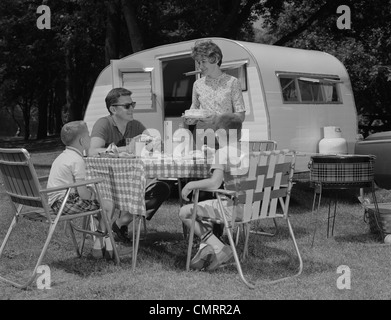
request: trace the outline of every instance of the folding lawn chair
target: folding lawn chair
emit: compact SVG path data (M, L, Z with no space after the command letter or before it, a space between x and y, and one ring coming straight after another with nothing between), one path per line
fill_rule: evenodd
M275 151L259 152L250 153L250 163L248 172L244 175L235 177L236 183L225 186L226 190L204 190L206 191L215 192L218 200L220 212L222 213L223 221L206 219L213 223L223 223L228 237L229 243L233 251L235 261L238 272L244 283L250 288L254 288L255 284L246 280L243 274L239 258L236 249L236 244L233 239L232 230L235 230L235 225L243 225L245 232L245 237L243 253L243 261L248 255L248 245L250 232L250 222L258 220L283 218L287 223L289 230L299 262L299 270L295 275L279 279L271 282L279 281L296 276L301 274L303 267L303 263L289 219L288 213L291 190L293 185L292 181L293 177L296 156L295 152L287 150L273 150ZM225 214L225 210L222 200L222 196L230 196L238 204L244 204L244 212L242 221L238 221L234 210L232 221L228 222ZM198 197L199 190L194 190L193 200L194 204L187 256L186 270L189 270L194 233L194 228L195 220L201 218L197 217Z
M252 152L271 151L278 149L277 148L277 142L273 140L261 140L257 141L250 141L249 144L249 151Z
M83 181L54 188L46 189L42 189L40 183L48 177L39 178L38 177L28 152L24 149L6 149L0 148L0 168L3 178L4 187L11 201L15 213L0 248L0 261L9 238L14 228L21 218L25 218L31 221L35 221L44 222L49 224L48 234L45 241L37 262L28 280L22 283L17 282L0 276L0 280L5 281L19 288L25 289L33 283L37 274L37 269L41 264L58 223L63 220L69 223L71 236L74 244L77 255L81 257L85 243L85 239L87 234L100 237L109 236L113 248L116 265L120 263L120 261L109 222L107 217L102 209L95 210L71 215L62 215L63 209L72 189L85 185L93 185L99 202L101 203L101 198L97 186L103 179L96 179ZM64 189L66 191L63 203L58 212L54 212L49 206L47 200L47 193ZM107 232L103 234L97 232L91 231L88 220L98 213L102 216ZM79 245L74 231L81 232L83 236ZM81 228L72 221L79 218L83 219Z
M360 191L360 197L358 198L365 210L364 216L364 220L369 223L370 231L375 234L379 235L380 239L386 243L390 244L391 224L391 202L377 202L376 195L372 195L373 202L368 198L364 196L364 191L362 188ZM383 168L378 165L378 167L376 161L374 163L374 182L378 188L391 191L391 181L384 177L386 177L387 168ZM372 190L374 190L374 186L373 184Z
M277 142L273 140L261 140L259 141L250 141L249 144L249 151L251 152L272 151L277 149ZM277 219L273 219L274 226L274 230L271 232L266 232L261 225L260 220L254 221L252 223L252 227L250 231L250 233L268 236L272 236L276 235L278 230L278 226L276 220Z

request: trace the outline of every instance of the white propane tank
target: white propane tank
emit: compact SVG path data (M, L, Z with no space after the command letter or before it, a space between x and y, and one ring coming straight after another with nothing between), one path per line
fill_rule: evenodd
M341 128L333 126L323 127L324 134L324 138L319 142L319 153L322 154L347 154L347 143L346 141L342 136Z

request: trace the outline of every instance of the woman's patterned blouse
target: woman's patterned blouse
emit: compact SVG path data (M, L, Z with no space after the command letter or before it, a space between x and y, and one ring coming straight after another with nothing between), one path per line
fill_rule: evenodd
M203 77L197 80L193 85L192 104L190 109L201 109L209 111L212 114L220 115L218 114L241 112L246 111L246 107L245 107L240 83L238 79L223 72L218 78L214 79L208 76Z

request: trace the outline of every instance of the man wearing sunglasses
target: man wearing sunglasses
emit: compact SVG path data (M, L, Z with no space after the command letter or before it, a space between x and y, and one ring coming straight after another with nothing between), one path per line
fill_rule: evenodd
M105 151L112 142L117 146L120 152L126 151L126 138L133 138L142 134L146 128L142 123L133 118L133 110L136 104L131 97L132 92L124 88L113 88L107 95L105 100L109 115L101 118L94 124L91 135L91 142L89 152L90 156L98 154ZM146 207L146 219L150 220L164 201L169 197L170 191L169 185L162 181L158 181L148 185L145 195ZM132 215L128 212L121 212L120 216L113 224L112 228L118 239L124 242L128 242L127 231L127 226L132 220Z

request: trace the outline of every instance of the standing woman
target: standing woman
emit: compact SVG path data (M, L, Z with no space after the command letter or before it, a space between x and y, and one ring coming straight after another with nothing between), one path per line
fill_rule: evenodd
M234 113L238 115L243 122L245 118L245 107L240 83L238 79L223 72L220 68L223 55L221 49L211 40L197 40L191 54L203 76L194 83L193 88L191 109L199 109L206 110L210 116L200 120L186 119L186 124L191 125L196 124L195 129L214 129L214 123L217 116L226 113ZM201 146L197 146L197 150Z

